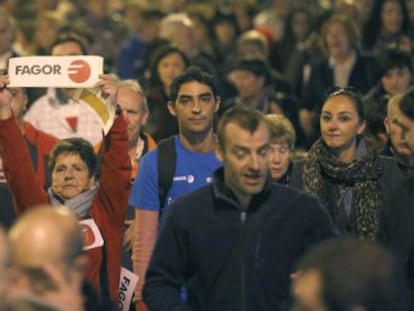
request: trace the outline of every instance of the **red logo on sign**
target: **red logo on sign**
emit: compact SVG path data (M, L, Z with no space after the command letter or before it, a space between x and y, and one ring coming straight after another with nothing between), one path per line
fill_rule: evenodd
M91 71L90 67L88 63L82 60L74 60L70 65L68 70L69 78L73 81L77 83L81 83L84 82L89 79L91 72Z
M81 225L81 229L84 236L84 246L86 247L91 246L94 242L95 244L95 236L92 230L88 225L82 224Z

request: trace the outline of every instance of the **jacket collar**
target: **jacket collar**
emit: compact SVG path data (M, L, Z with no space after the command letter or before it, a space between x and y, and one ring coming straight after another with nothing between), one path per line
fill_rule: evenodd
M225 184L224 175L224 169L225 168L221 167L215 171L212 184L213 189L213 193L216 200L224 201L236 208L241 210L240 204L237 198L234 194L232 190ZM269 174L265 183L264 187L260 193L253 195L249 205L246 210L249 212L259 208L269 195L271 191L271 185L273 182ZM220 208L223 206L220 204L215 204L215 208Z

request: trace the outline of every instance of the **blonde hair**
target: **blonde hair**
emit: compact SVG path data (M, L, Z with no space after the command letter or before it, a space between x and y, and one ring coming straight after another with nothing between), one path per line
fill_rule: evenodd
M280 114L268 114L264 116L268 123L270 131L270 142L279 141L286 141L288 144L291 150L294 148L296 140L296 135L295 130L292 124L289 119L284 116Z
M329 29L332 24L341 24L344 28L349 40L351 46L355 48L358 46L359 42L360 35L358 30L352 20L343 14L334 14L323 23L321 30L321 38L324 49L327 50L327 46L326 37Z

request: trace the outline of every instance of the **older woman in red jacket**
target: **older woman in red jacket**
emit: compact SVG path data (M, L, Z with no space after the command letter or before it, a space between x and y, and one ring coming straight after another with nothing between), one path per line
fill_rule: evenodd
M112 127L103 141L104 149L103 159L99 173L99 183L95 179L97 175L97 160L92 144L81 138L72 138L63 140L56 145L50 154L51 186L46 193L36 177L30 159L28 149L12 111L10 104L11 94L6 87L9 81L6 77L0 77L0 151L3 161L6 177L15 200L17 213L44 203L52 203L52 205L64 205L73 209L80 220L87 219L96 225L102 236L104 244L86 250L86 254L89 258L89 264L86 275L87 279L93 282L103 298L110 298L115 302L118 298L118 291L121 263L122 231L128 199L130 185L131 163L127 152L128 148L128 138L125 120L121 117L116 117ZM108 94L115 94L116 86L113 81L104 78L99 84Z

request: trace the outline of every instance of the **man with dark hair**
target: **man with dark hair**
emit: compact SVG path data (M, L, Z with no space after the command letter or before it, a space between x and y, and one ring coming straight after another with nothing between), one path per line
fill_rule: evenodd
M246 105L257 109L265 113L276 112L272 98L274 94L270 73L270 69L264 60L257 58L245 58L237 61L230 71L229 78L230 82L233 84L237 91L237 95L226 100L221 108L220 112L223 113L235 105L239 104Z
M412 306L414 306L414 227L412 223L414 216L413 204L414 200L414 113L413 105L414 101L414 88L410 88L407 92L398 95L392 98L391 101L399 111L398 118L392 119L395 136L400 138L401 143L403 143L407 152L405 159L407 164L406 173L407 177L398 187L393 199L393 207L385 218L388 223L388 242L395 251L404 269L410 292Z
M142 304L141 292L147 267L155 242L159 225L170 203L179 197L203 186L210 182L214 171L221 163L215 156L215 136L213 132L214 118L220 104L220 98L217 92L217 87L213 76L193 66L176 78L171 85L171 96L167 106L171 114L176 117L178 122L179 134L167 139L166 143L171 146L176 155L159 153L160 146L165 145L160 142L157 148L145 154L141 161L139 170L133 185L129 202L130 205L136 207L136 223L138 230L133 252L134 272L140 277L135 296L140 305L138 309L146 307ZM168 189L159 189L161 175L166 174L157 166L160 157L164 159L169 158L174 166ZM161 198L161 191L166 195Z
M364 107L367 120L367 125L369 130L378 141L380 145L386 145L384 152L390 155L391 141L387 141L386 128L386 124L384 127L384 120L387 115L387 103L392 96L405 91L412 85L413 79L413 67L411 57L409 53L393 48L382 51L378 56L379 76L380 80L378 84L372 88L364 98Z
M406 143L408 147L412 152L410 155L411 160L411 164L413 163L414 149L414 104L413 106L414 100L414 86L398 98L395 99L399 102L398 106L401 113L398 120L398 124L401 129L403 137L405 138Z
M297 272L293 276L294 282L293 291L297 301L291 311L368 311L372 310L379 311L388 311L403 310L399 307L402 290L402 280L395 259L388 250L373 242L365 241L349 238L324 242L312 249L302 258L297 267Z
M414 144L410 139L414 134L408 135L410 132L414 131L414 125L412 119L412 106L414 98L413 88L409 88L406 92L395 95L389 101L387 107L387 116L384 121L385 126L389 137L389 142L382 154L394 157L397 161L402 173L407 176L410 175L410 171L414 168L414 163L412 158L414 154Z
M257 110L247 107L238 106L224 114L218 126L216 154L225 167L216 170L212 183L173 202L159 235L148 270L144 290L144 300L151 310L253 310L258 311L271 310L286 311L289 304L290 274L295 263L309 246L335 235L334 228L328 216L316 199L298 191L273 183L269 174L268 165L270 146L270 132L263 114ZM186 301L180 299L179 290L183 285L189 290Z

